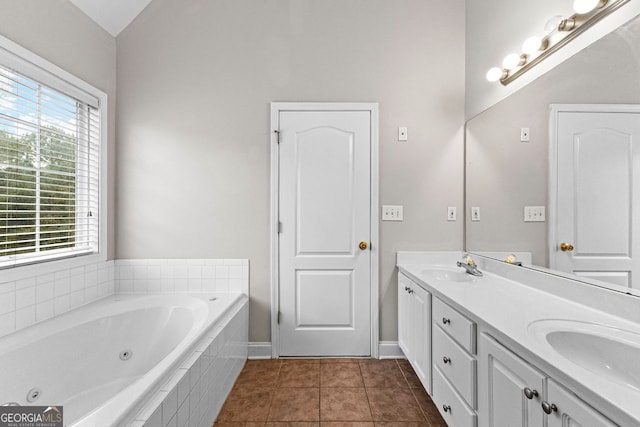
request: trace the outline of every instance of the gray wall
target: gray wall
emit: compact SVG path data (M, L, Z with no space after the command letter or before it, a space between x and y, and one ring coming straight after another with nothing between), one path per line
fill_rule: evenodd
M106 93L108 97L108 154L110 159L115 159L116 88L116 40L67 0L0 0L0 34L29 50ZM115 229L114 225L115 211L111 209L108 213L109 236L108 241L108 257L112 260L115 250L114 239ZM109 182L109 205L113 206L115 190L115 168L112 160L107 173Z
M250 258L250 341L270 341L269 224L269 101L346 101L379 102L380 108L380 203L404 205L404 223L381 223L380 311L382 340L397 339L395 257L396 250L460 250L462 245L462 221L446 222L446 206L457 206L462 211L464 79L464 1L379 0L154 0L117 39L118 118L117 137L117 258ZM409 127L409 142L396 143L398 125Z
M553 103L640 103L640 17L629 23L591 45L524 88L472 119L467 126L467 206L481 206L481 222L467 222L467 250L480 251L533 251L533 264L548 266L547 241L547 223L523 223L523 206L528 205L547 205L548 161L549 105ZM530 127L531 142L519 142L520 127Z

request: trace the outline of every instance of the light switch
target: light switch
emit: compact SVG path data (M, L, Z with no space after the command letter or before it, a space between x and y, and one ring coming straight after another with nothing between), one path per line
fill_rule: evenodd
M408 139L408 132L407 127L399 127L398 130L398 141L407 141Z
M456 221L456 207L448 207L447 210L447 220L450 221Z
M403 221L403 206L395 205L382 205L382 221Z
M471 207L471 221L480 221L480 207Z
M545 222L545 206L524 206L524 222Z

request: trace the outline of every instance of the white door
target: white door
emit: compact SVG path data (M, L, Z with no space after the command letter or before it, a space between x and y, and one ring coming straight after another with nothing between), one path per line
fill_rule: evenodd
M278 119L279 143L279 295L280 299L279 334L279 356L371 356L371 254L370 250L371 230L371 111L280 111Z
M547 427L616 427L616 425L594 409L551 379L548 382L548 396L547 400L549 404L554 404L556 409L547 416Z
M634 273L640 276L639 238L640 214L640 145L640 108L629 106L563 106L552 106L551 149L556 151L557 160L556 169L551 171L551 195L554 191L553 176L557 174L556 223L550 226L550 267L580 276L624 286L640 288L640 277L634 282Z

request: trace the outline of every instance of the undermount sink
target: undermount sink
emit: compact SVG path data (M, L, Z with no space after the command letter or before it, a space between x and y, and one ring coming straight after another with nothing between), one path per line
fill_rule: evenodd
M438 281L461 282L472 282L476 277L469 274L462 270L454 269L449 269L442 267L444 268L432 268L423 270L423 274L428 278Z
M640 391L640 333L593 323L567 320L552 320L533 321L529 326L529 331L535 338L572 363L611 381Z

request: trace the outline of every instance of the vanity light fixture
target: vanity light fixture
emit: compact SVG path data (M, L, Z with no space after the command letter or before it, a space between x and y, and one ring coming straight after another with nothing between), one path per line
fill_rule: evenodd
M545 34L541 36L531 36L523 42L521 54L512 53L505 57L502 64L502 68L494 67L489 70L486 75L487 80L491 82L499 81L503 85L508 85L527 71L558 50L606 16L607 16L631 0L574 0L574 14L565 18L558 16L551 18L545 26Z

